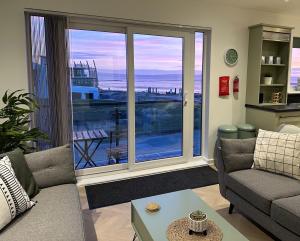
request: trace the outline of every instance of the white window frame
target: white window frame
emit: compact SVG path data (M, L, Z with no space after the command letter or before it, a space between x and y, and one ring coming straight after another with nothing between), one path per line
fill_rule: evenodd
M76 170L76 176L108 172L126 170L132 171L152 168L169 165L173 165L195 161L206 160L208 144L208 100L207 96L208 90L209 65L210 43L210 29L205 28L145 22L141 22L129 20L119 20L107 18L93 18L69 17L69 29L75 29L101 31L108 32L124 33L127 37L126 48L127 73L128 117L128 163L124 164L117 164L109 166L91 168ZM135 163L135 97L134 74L134 55L133 34L145 34L162 36L179 37L183 38L183 94L188 93L183 101L187 100L187 105L183 107L183 121L182 156ZM203 59L202 82L202 103L201 152L201 156L193 156L194 108L194 84L195 62L195 32L203 32Z

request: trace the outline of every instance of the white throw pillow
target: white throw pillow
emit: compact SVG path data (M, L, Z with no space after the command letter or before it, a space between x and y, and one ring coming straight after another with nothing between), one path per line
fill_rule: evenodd
M254 167L258 169L266 170L271 172L278 173L293 177L300 180L300 134L293 134L281 133L269 131L262 130L260 129L257 137L254 155Z
M18 215L24 212L35 204L29 197L23 188L20 184L16 177L12 167L11 162L7 156L6 156L0 160L0 230L8 224L12 220Z

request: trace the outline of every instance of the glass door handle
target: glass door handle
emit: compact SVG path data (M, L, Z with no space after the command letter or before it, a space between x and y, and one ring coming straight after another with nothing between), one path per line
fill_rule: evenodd
M188 101L187 100L187 95L189 94L185 93L184 92L183 99L183 106L187 106Z

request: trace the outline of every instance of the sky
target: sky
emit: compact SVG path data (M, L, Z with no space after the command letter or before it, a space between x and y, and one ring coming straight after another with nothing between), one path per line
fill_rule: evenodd
M300 68L300 49L298 48L294 48L292 52L292 66L296 68Z
M126 35L122 33L99 32L95 31L79 30L70 30L70 37L71 59L76 62L83 61L81 62L95 60L96 67L102 70L106 70L110 71L115 70L126 70ZM183 66L182 59L182 49L183 39L178 37L156 36L152 35L134 34L134 59L135 69L140 70L180 71L182 71ZM201 70L202 66L203 33L197 33L196 38L196 49L199 49L196 53L196 69Z

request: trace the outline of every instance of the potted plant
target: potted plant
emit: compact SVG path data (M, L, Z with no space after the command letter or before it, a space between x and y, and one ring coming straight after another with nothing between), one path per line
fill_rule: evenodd
M189 234L197 233L201 233L205 235L207 235L207 215L199 210L198 210L189 214L188 219Z
M273 78L271 73L266 73L264 76L264 84L267 85L271 85L273 81Z
M33 143L38 141L40 139L47 139L47 135L39 130L38 128L30 128L30 117L32 113L38 109L38 103L33 99L33 95L29 93L24 93L21 89L10 93L7 90L2 98L2 108L0 108L0 153L10 152L16 148L20 148L26 153L33 151L35 149Z

